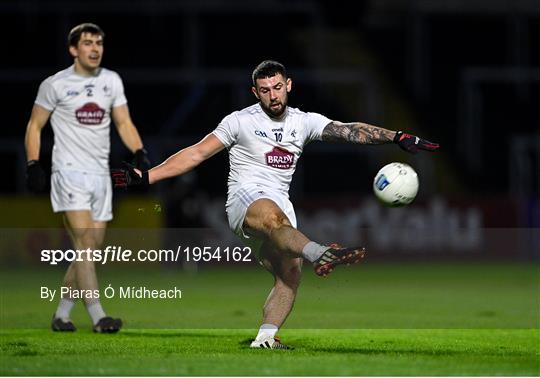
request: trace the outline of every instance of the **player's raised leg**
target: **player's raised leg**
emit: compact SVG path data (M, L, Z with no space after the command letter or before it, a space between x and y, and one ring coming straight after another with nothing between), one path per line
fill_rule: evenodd
M244 221L244 229L250 234L263 240L267 239L271 241L275 248L281 252L297 257L303 257L303 249L310 241L307 237L295 228L292 225L288 218L277 204L269 198L260 198L252 203L247 209ZM322 245L321 249L326 249Z
M303 257L313 263L316 274L325 276L334 270L337 265L345 264L348 265L361 261L365 255L365 249L360 247L348 248L344 248L337 245L325 246L309 240L306 236L295 228L281 209L275 202L267 198L262 198L255 201L248 207L244 221L244 229L250 234L259 238L270 240L277 250L283 253L296 257Z

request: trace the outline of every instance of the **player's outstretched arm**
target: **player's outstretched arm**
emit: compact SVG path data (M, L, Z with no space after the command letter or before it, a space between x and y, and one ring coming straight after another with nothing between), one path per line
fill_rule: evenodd
M362 144L375 144L396 143L404 150L411 153L417 153L419 150L434 151L439 148L439 145L401 131L394 131L364 123L357 122L353 123L345 123L333 121L325 127L322 134L322 140L332 142L348 142Z
M210 133L199 142L193 145L181 150L170 157L156 167L152 168L149 172L149 182L152 184L158 181L183 174L191 170L207 159L211 157L225 148L223 144L214 134Z
M137 129L132 121L129 111L128 106L125 104L112 108L112 117L120 137L125 146L134 154L133 162L135 167L143 171L150 169L151 163L143 146L142 140Z
M178 176L188 172L207 159L219 152L225 148L221 141L214 134L209 134L200 141L200 142L181 150L168 158L164 162L148 171L140 171L128 164L124 164L124 168L110 170L115 188L120 188L132 186L145 186L172 177Z
M39 162L40 148L41 131L46 124L50 116L51 112L36 104L33 107L30 119L27 125L25 137L25 144L27 159L27 165L26 180L28 189L34 192L40 192L44 190L46 186L46 176L44 171Z

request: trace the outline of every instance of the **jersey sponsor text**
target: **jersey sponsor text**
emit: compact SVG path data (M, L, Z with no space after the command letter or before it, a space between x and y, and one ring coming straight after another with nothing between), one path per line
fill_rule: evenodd
M105 110L99 107L99 105L93 102L84 104L81 108L76 110L76 117L80 124L89 125L94 125L101 124L105 114Z
M290 169L294 162L294 154L282 148L278 147L274 147L271 151L265 154L266 158L267 165L271 166L275 168L284 169Z

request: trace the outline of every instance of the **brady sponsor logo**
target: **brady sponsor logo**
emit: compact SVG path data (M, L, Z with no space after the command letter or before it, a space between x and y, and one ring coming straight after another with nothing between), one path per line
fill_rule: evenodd
M99 107L96 103L91 102L85 104L80 108L76 110L75 115L80 124L89 125L96 125L102 123L105 114L105 110Z
M255 134L258 136L266 138L267 136L268 135L264 132L259 130L255 130Z
M274 147L271 151L265 154L267 166L268 165L275 168L282 169L290 169L294 162L294 154L282 148L278 147Z

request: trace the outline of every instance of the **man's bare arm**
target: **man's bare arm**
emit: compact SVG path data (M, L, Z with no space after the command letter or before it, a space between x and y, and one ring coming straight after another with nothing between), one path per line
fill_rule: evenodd
M129 111L128 107L125 103L124 105L113 107L112 112L112 117L114 122L116 126L121 139L125 146L133 153L134 153L138 150L143 148L143 144L137 129L133 123Z
M39 105L34 104L29 122L28 121L25 137L25 144L27 160L26 179L27 186L30 191L38 193L43 191L46 187L47 178L45 172L39 163L41 140L41 132L48 120L51 114L51 112Z
M336 121L333 121L325 127L322 134L322 140L332 142L348 142L362 144L381 144L393 142L396 132L364 123L357 122L349 123L344 123Z
M147 186L161 180L181 175L190 171L207 159L214 155L225 148L222 142L214 135L210 133L199 142L183 149L171 156L159 165L147 171L142 171L124 162L124 168L110 170L114 188L125 188L133 186Z
M39 105L35 104L32 109L31 116L27 126L25 137L25 145L27 157L27 161L39 160L40 150L40 144L41 132L48 120L51 114L52 113Z
M151 184L164 179L176 176L181 175L191 170L207 159L214 155L225 148L219 139L215 135L210 133L198 143L181 150L164 161L164 162L148 171L149 179L149 183Z

